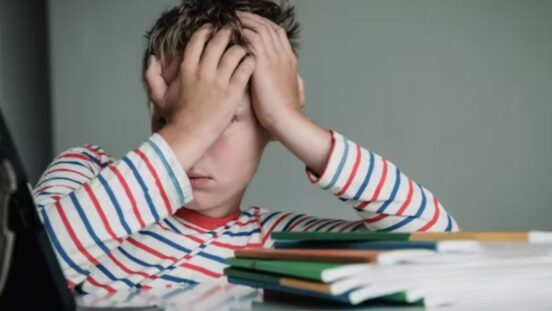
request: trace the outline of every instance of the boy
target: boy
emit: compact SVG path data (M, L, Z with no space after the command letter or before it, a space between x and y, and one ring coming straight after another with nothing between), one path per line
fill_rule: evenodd
M393 164L333 131L326 130L303 114L304 90L302 81L297 73L296 42L298 30L293 7L268 0L215 1L190 0L162 15L147 36L148 44L144 60L144 74L152 115L152 135L141 145L116 162L95 146L90 145L65 151L50 165L35 188L34 193L40 215L58 256L69 286L81 293L103 291L112 292L125 288L167 287L209 281L222 281L226 257L232 256L233 250L248 247L271 247L270 233L274 231L346 231L369 230L392 231L454 231L460 228L430 192L401 173ZM361 219L356 221L321 219L301 214L272 212L256 207L240 209L240 203L249 182L254 174L266 144L273 139L280 142L305 164L307 177L313 184L333 193L345 204L355 208Z

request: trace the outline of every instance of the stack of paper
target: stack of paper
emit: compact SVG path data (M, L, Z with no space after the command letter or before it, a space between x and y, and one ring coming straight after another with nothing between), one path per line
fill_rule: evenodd
M230 282L277 291L332 300L350 304L357 304L374 299L411 304L422 304L426 306L463 305L492 303L496 306L497 299L509 306L540 303L552 307L548 297L552 294L552 232L472 232L450 233L391 233L369 232L341 233L307 232L274 232L272 236L275 249L251 249L237 250L234 257L227 260L230 267L225 270Z

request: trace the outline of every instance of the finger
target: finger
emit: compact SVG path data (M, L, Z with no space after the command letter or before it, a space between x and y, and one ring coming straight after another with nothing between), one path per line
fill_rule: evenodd
M233 75L231 79L230 83L239 90L244 90L247 85L254 70L256 62L254 56L250 55L245 57L236 70Z
M163 100L167 87L166 83L162 76L162 67L158 59L154 55L150 55L148 63L149 63L144 76L145 80L149 99L154 103L158 105L162 105Z
M282 41L279 34L281 31L285 34L285 30L280 26L271 20L260 15L245 11L237 11L240 15L244 17L244 19L250 18L252 20L257 21L262 24L266 25L270 30L271 37L274 43L275 49L278 51L285 51L285 46ZM287 42L289 43L287 39L287 35L285 35Z
M281 48L279 43L279 39L277 39L271 26L268 24L258 19L253 18L249 15L240 15L240 20L242 24L245 28L250 28L255 32L260 35L261 38L266 50L269 55L275 54L281 52Z
M294 54L293 49L290 42L285 29L281 27L277 30L277 35L278 37L283 50L291 56L295 57L295 52Z
M182 66L185 68L197 68L204 50L206 42L207 42L212 32L212 26L210 23L206 23L197 29L191 36L185 48L183 57Z
M262 40L261 36L252 30L248 29L243 29L242 33L243 33L244 38L247 40L248 44L247 44L249 49L253 54L259 58L267 57L268 55L266 49L266 48L262 42Z
M181 62L182 62L180 57L174 56L176 57L171 57L166 60L165 64L163 64L162 72L162 76L165 81L167 85L169 85L177 78L179 69Z
M233 30L228 27L224 27L219 30L209 42L205 50L205 53L200 62L201 69L214 74L219 64L220 60L230 41Z
M229 81L232 75L244 57L246 57L248 53L247 49L242 46L238 45L234 45L228 49L224 54L220 62L219 66L219 70L217 74L225 81Z

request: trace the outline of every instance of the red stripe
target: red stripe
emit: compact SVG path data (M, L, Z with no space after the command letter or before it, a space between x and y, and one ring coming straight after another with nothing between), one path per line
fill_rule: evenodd
M65 153L67 154L63 154L58 158L72 158L85 160L88 162L93 162L89 157L83 154L77 153Z
M222 276L222 274L214 272L204 268L188 263L184 263L179 266L186 268L199 272L214 278L218 278Z
M84 188L91 200L104 226L111 237L112 239L117 241L121 244L122 239L118 238L116 234L114 233L112 229L102 208L101 208L96 196L95 195L88 184L84 184Z
M131 274L137 274L142 276L147 279L152 278L150 279L154 279L158 278L154 275L152 275L142 272L143 271L138 271L132 270L127 267L117 259L113 255L112 253L108 253L109 258L122 270L126 273L130 275Z
M354 225L357 225L361 223L357 221L358 222L352 222L347 225L338 231L341 232L342 232L350 227Z
M409 188L407 196L407 198L403 203L399 209L395 214L395 215L399 216L403 215L402 214L410 203L412 198L413 192L412 180L409 179ZM364 220L365 223L368 224L376 222L389 216L388 214L380 214L380 215L370 218Z
M177 259L177 258L171 256L167 256L139 242L131 237L130 237L126 240L140 249L153 255L162 259L166 259L171 260L176 263Z
M289 227L287 231L293 231L294 228L308 219L311 219L315 217L309 216L303 216L303 218L295 223Z
M115 166L109 166L110 170L116 175L125 192L125 193L131 204L134 215L138 221L139 224L142 229L146 226L139 210L135 199L127 183L119 171Z
M45 186L41 188L34 191L34 193L35 195L45 191L45 190L57 187L60 187L68 189L71 191L77 190L76 189L76 188L65 185L54 185L50 186Z
M93 178L75 170L66 168L60 168L56 169L53 169L48 171L44 176L44 177L56 172L67 172L76 174L81 176L87 179L89 179Z
M357 208L362 209L364 208L369 204L374 201L377 200L381 190L385 182L387 175L387 161L384 157L383 160L383 168L382 175L375 191L372 198L371 199L360 204Z
M59 214L63 224L69 235L69 236L80 252L95 266L99 263L98 262L87 250L81 243L70 224L61 205L58 200L57 202L56 200L55 205L56 209L58 213Z
M335 195L339 196L343 195L348 189L352 183L359 167L360 162L361 158L361 149L360 145L357 144L356 149L356 158L355 163L353 167L353 169L344 187Z
M187 224L180 218L178 217L173 218L171 219L176 219L180 224L189 229L191 229L201 234L208 232L204 230L202 230L194 226Z
M436 196L434 196L434 203L435 211L432 219L424 226L417 231L426 231L432 227L437 221L439 217L440 213L439 205L438 200Z
M269 238L270 234L275 228L282 220L290 215L290 213L287 213L282 216L276 221L273 224L266 234L262 239L262 244L263 246L268 238Z
M102 284L97 281L92 277L90 275L87 277L87 281L93 285L99 287L100 287L106 290L111 293L116 292L116 290L108 285Z
M387 217L389 215L385 214L379 214L379 215L369 218L363 220L364 223L366 224L370 224L378 221Z
M140 149L135 149L136 154L145 162L150 172L154 178L155 180L156 185L160 192L165 205L165 207L169 215L174 214L171 210L170 204L167 196L164 189L161 184L159 177L156 171L149 160L143 153Z
M220 247L235 250L239 249L248 248L261 248L263 244L259 243L247 243L247 244L242 246L238 245L233 245L217 241L214 241L210 244Z
M396 215L400 216L406 209L409 205L413 196L413 184L412 180L409 179L409 188L407 198L406 200L399 209L396 214Z
M308 227L303 228L303 231L307 231L316 225L317 225L324 221L331 221L327 219L320 219L316 221L307 226Z

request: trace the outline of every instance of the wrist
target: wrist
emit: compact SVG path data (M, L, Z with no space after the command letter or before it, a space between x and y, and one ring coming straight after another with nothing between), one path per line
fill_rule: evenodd
M287 111L280 113L279 116L274 118L271 123L265 126L266 130L275 138L279 140L279 137L285 136L289 134L293 134L294 130L303 125L311 122L307 115L301 110L287 110Z
M172 149L184 170L189 170L205 153L216 140L219 136L214 135L214 131L210 130L204 126L193 126L193 124L188 124L184 122L169 122L158 132Z

